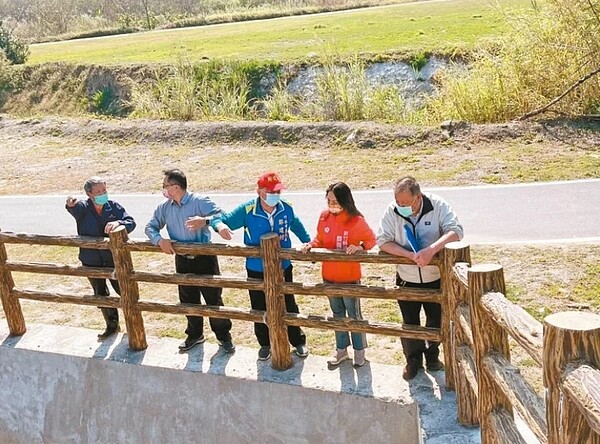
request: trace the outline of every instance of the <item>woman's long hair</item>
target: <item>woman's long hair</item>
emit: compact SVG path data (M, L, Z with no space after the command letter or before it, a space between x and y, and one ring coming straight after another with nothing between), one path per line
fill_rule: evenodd
M329 192L333 192L339 205L352 217L357 216L362 216L362 214L357 208L350 189L348 185L343 182L337 182L330 185L327 189L326 193L326 197Z

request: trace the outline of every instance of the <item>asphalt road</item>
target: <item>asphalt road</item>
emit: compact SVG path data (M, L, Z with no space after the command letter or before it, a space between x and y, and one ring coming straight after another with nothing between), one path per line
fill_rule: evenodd
M454 207L465 229L465 240L471 244L542 243L556 243L600 241L600 179L575 181L511 185L435 188L425 189L443 197ZM75 222L64 208L65 196L0 196L0 230L7 231L57 235L62 234L75 234ZM144 227L159 202L164 198L160 195L111 195L109 186L109 198L119 201L137 221L138 226L131 236L135 238L145 238ZM324 191L296 192L284 191L284 196L291 202L310 233L314 234L319 213L325 206ZM376 232L381 214L394 197L391 190L354 191L358 208L363 214ZM209 194L214 201L227 211L256 194ZM242 233L239 229L233 241L242 242ZM223 240L215 233L212 241L219 242Z

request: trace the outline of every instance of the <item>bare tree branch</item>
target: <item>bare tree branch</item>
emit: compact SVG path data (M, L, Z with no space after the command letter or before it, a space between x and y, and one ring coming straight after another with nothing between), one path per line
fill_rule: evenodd
M546 111L555 104L561 100L567 95L589 79L600 73L600 66L599 66L591 72L577 81L561 94L542 107L527 113L518 118L519 121L525 120L532 117L540 114Z

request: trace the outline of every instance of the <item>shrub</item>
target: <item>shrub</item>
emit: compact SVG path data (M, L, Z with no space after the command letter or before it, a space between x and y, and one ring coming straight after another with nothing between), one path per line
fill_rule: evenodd
M428 58L426 54L422 52L420 52L413 56L409 62L409 64L413 69L417 73L421 71L421 70L428 62Z
M3 51L6 58L11 64L24 64L29 55L29 46L16 37L8 30L4 27L2 20L0 20L0 49Z
M549 0L542 5L537 5L535 12L511 19L514 24L512 31L494 50L481 50L474 58L469 71L455 70L439 77L441 86L439 95L428 104L427 111L430 120L438 121L450 118L475 122L499 122L513 119L545 105L587 74L600 66L597 56L600 52L600 0ZM551 108L554 112L571 116L594 112L600 99L600 81L597 75L581 85Z
M113 89L107 87L95 92L88 101L88 107L91 112L109 116L115 116L120 115L124 112L119 104L119 100L115 96Z

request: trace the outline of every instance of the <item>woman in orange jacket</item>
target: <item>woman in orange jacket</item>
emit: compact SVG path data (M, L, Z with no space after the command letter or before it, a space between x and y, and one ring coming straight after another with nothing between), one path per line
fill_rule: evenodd
M376 246L376 236L356 207L350 188L344 182L338 182L329 186L326 192L328 209L323 211L319 219L316 236L311 242L304 244L302 251L306 252L313 248L322 248L343 250L348 254L353 254L360 250L368 250ZM334 355L328 362L329 366L335 368L342 362L349 359L347 348L351 343L354 350L354 367L362 367L365 362L366 335L362 333L335 331L336 351ZM324 282L338 284L359 284L361 277L361 266L359 262L322 262L322 274ZM329 301L334 317L348 317L356 319L362 319L359 298L347 297L330 297Z

